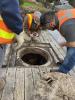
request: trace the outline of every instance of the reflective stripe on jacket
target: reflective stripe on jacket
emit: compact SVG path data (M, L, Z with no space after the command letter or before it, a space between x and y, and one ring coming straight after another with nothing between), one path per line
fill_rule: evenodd
M56 13L57 18L58 16L59 24L59 30L60 28L64 22L65 22L70 19L75 18L75 9L70 9L66 10L61 10Z
M8 28L1 17L0 15L0 44L8 44L12 43L15 36L15 34L9 29Z
M33 14L26 14L28 17L28 27L30 30L32 22L33 18Z
M11 0L0 0L0 14L3 19L4 22L11 31L12 29L12 32L16 33L18 36L23 30L23 25L22 18L20 14L19 4L19 0L12 0L12 3Z

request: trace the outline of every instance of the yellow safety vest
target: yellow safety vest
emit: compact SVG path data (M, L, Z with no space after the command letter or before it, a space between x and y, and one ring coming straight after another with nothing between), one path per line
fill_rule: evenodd
M12 43L15 36L15 35L6 25L3 20L1 16L0 17L0 44L8 44Z
M28 27L30 30L32 22L33 18L33 14L26 14L28 17Z

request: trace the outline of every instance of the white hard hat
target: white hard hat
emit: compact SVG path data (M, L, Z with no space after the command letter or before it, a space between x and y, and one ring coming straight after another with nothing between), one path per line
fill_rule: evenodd
M34 16L34 21L37 22L35 23L39 25L40 23L40 18L42 14L40 13L42 12L36 11L34 13L35 18Z
M42 15L41 12L37 11L35 11L34 14L36 16L40 19L41 15Z

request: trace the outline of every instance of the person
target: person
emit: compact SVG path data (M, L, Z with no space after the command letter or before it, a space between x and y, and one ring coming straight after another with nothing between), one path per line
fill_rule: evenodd
M5 45L13 43L15 39L17 42L17 48L19 48L22 44L24 41L25 40L30 40L30 37L26 34L24 33L23 28L22 20L19 10L19 2L16 0L11 0L13 1L9 0L1 0L0 3L0 60L1 58L0 62L0 67L2 64L1 60L2 62L3 59L2 58L3 54L2 56L3 53L1 52L5 51L2 49L6 46ZM5 83L5 81L2 77L0 80L0 90L4 87Z
M66 9L68 10L64 9L66 10L60 10L56 12L52 12L52 11L46 13L41 16L41 25L45 27L46 28L54 30L55 29L59 30L62 35L63 35L66 40L66 42L62 43L61 46L66 46L67 48L67 50L66 57L65 57L63 62L62 65L60 65L59 69L54 69L50 71L54 72L53 71L61 72L66 74L67 73L72 69L73 69L73 68L75 64L75 9L73 8L71 9Z
M42 14L40 13L42 12L36 11L32 12L34 13L27 13L24 18L24 29L27 34L31 37L38 36L39 35L40 25L40 18Z

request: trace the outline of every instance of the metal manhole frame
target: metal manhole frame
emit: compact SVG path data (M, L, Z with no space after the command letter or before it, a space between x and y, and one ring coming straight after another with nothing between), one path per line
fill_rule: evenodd
M39 66L42 67L45 66L43 67L51 65L52 61L52 59L50 53L46 50L44 49L46 48L43 48L39 47L41 48L37 47L28 47L24 48L24 47L20 49L17 51L17 58L23 66L28 67L32 66L30 67L34 66L35 67ZM31 50L35 49L33 50L40 50L44 52L42 53L46 53L45 54L48 58L47 57L47 62L45 64L39 65L32 65L28 64L21 59L21 54L23 51L24 49L24 51L28 49L33 49ZM40 54L39 51L38 54ZM43 57L45 57L44 55Z

